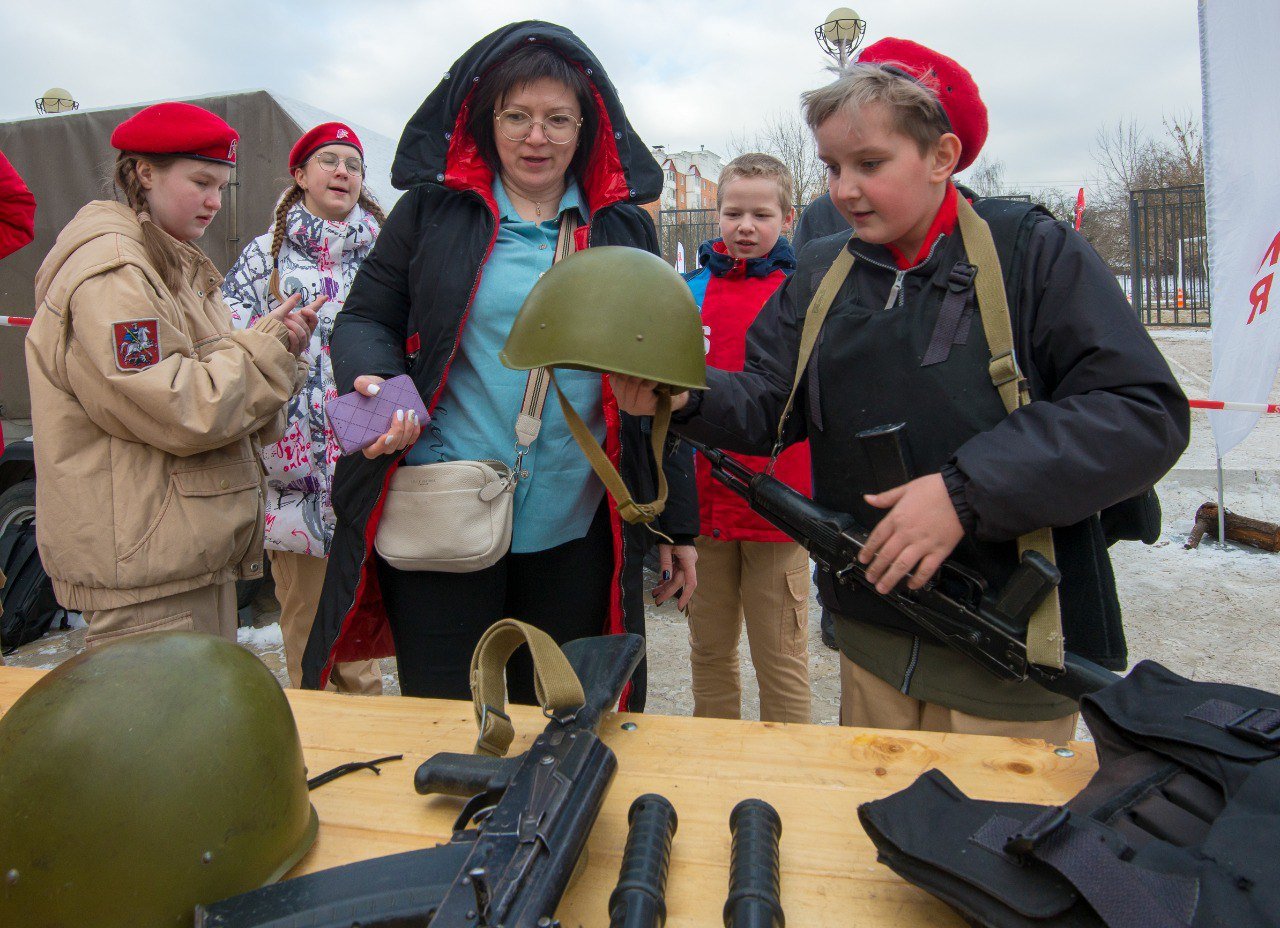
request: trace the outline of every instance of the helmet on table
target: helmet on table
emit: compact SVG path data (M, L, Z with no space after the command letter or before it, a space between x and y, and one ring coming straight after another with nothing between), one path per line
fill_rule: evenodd
M43 926L190 926L195 904L215 901L278 880L314 843L319 821L309 801L300 738L287 700L275 678L256 656L231 641L192 632L161 632L124 638L78 655L39 679L0 720L0 924Z

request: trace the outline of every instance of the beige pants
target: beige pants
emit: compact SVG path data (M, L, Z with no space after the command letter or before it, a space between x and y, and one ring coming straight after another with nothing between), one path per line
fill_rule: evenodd
M924 702L903 694L895 687L855 664L842 654L840 658L841 684L841 725L872 728L929 731L1040 739L1050 743L1061 744L1074 739L1078 713L1052 720L1029 722L1005 721L975 716L936 704Z
M84 612L83 617L88 624L85 639L86 647L92 647L121 637L155 631L182 630L208 633L234 642L237 638L237 598L235 581L229 581L192 590L129 606Z
M736 719L742 714L738 648L744 617L752 661L758 681L761 719L765 721L810 723L811 719L811 694L808 671L808 609L809 575L807 552L797 543L718 541L705 536L698 537L698 586L690 603L689 618L694 716Z
M302 676L302 660L319 605L328 559L303 554L270 550L269 554L277 597L281 607L280 622L284 644L286 667L292 686L298 689ZM343 692L370 695L382 695L382 677L380 664L375 660L335 664L328 687Z

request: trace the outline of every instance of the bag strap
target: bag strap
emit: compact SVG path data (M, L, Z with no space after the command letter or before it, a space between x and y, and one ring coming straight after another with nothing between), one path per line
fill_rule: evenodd
M514 737L514 728L506 711L506 689L505 670L510 657L522 645L527 645L533 660L536 697L547 717L560 717L574 712L586 704L584 690L572 666L557 644L546 632L525 623L509 618L495 623L482 636L472 656L470 671L474 710L479 733L474 753L497 757L504 757Z
M528 474L523 469L523 459L540 433L541 420L551 381L549 369L540 367L531 369L528 374L525 391L515 425L516 441L516 456L514 470L517 480L526 478ZM576 232L579 224L577 210L566 210L561 217L556 249L553 259L554 264L576 251Z
M776 440L766 472L772 474L778 457L783 450L785 425L790 414L799 385L803 377L821 328L840 288L853 268L855 258L847 243L842 248L824 276L807 309L801 338L792 388L779 420Z
M988 372L1008 414L1030 402L1028 384L1018 365L1014 349L1014 339L1001 266L990 228L962 194L957 199L958 225L968 258L978 268L975 284L980 316L990 352ZM1062 669L1064 665L1064 640L1058 590L1054 588L1031 617L1027 630L1027 656L1029 661L1040 666ZM1052 563L1056 562L1052 530L1046 526L1017 539L1019 556L1028 550L1037 551Z

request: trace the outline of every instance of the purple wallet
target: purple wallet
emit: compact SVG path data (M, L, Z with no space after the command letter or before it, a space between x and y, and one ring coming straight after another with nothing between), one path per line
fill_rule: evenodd
M329 403L326 410L335 438L343 454L347 455L366 448L389 430L397 410L415 411L421 424L425 426L430 416L410 376L403 374L381 382L378 396L366 396L356 391L341 396Z

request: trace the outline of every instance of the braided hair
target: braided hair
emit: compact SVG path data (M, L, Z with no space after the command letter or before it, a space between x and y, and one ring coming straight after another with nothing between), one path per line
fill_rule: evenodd
M269 290L278 302L284 303L285 298L279 288L279 276L278 272L279 254L285 238L287 214L291 208L303 198L304 192L295 181L279 200L275 213L270 253L272 261L272 270L269 280Z
M142 185L137 172L138 161L144 160L157 169L165 169L178 160L178 156L172 155L141 154L122 151L117 154L111 177L114 187L122 193L126 204L136 213L141 226L145 249L148 257L168 289L175 294L183 285L183 265L170 237L154 223L150 215L146 189Z

